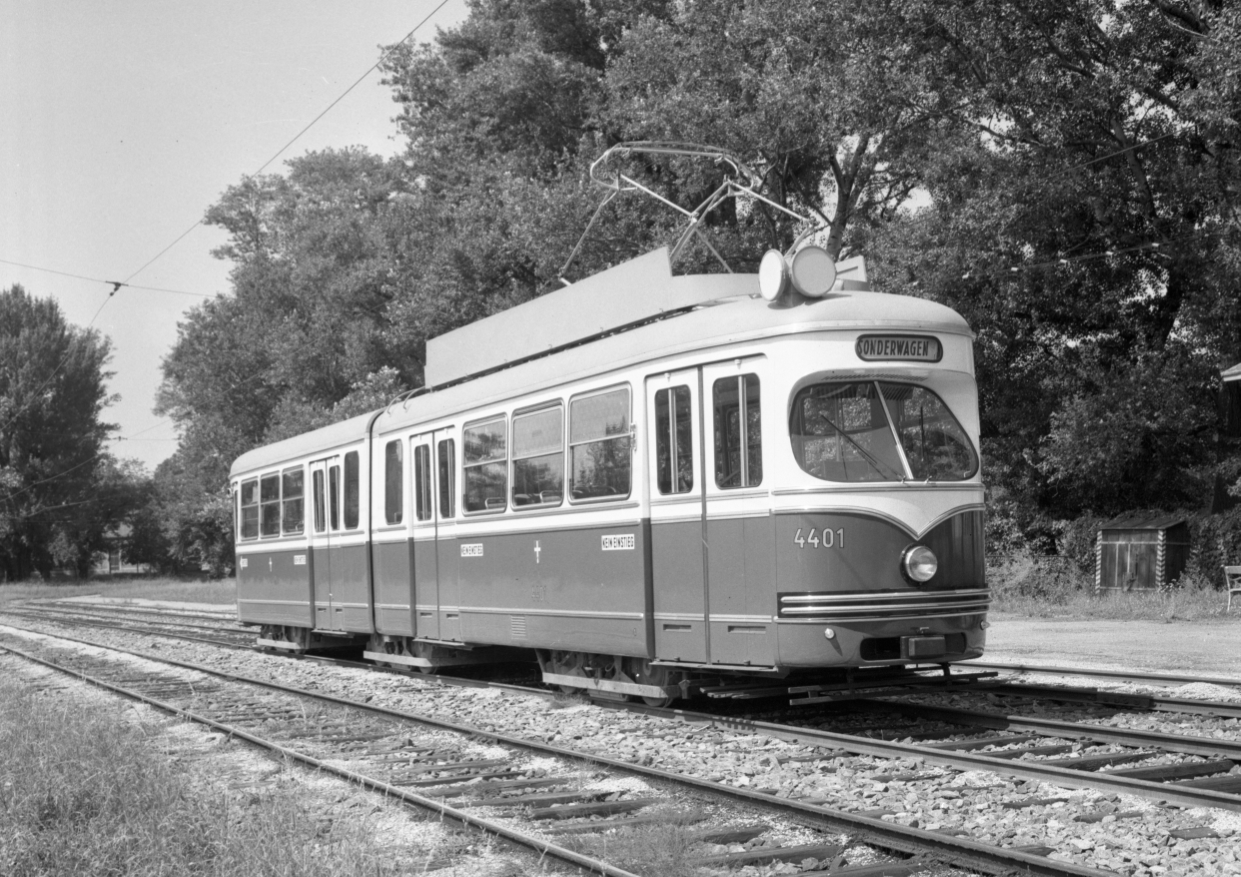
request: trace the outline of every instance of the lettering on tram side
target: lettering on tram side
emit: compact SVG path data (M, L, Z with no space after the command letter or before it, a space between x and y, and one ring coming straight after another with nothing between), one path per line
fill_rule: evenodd
M866 361L888 360L909 361L938 362L942 357L942 348L938 338L922 336L869 335L863 335L856 341L855 350L858 357Z
M293 564L296 566L306 566L306 555L302 554L298 555L294 555L293 560Z
M635 550L636 542L634 534L622 534L618 535L602 535L602 551L631 550Z
M242 556L239 560L239 568L248 568L248 558Z
M793 539L794 543L800 548L837 548L843 549L845 545L845 531L842 527L835 530L829 527L825 527L820 531L814 527L808 530L807 535L803 535L803 528L798 528Z
M473 544L461 544L460 557L484 557L483 543L475 543Z

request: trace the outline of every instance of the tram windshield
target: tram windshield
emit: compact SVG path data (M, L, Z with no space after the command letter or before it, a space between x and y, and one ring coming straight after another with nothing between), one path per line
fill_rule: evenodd
M858 482L921 480L930 481L960 481L972 477L978 470L978 456L960 424L937 394L921 386L864 380L860 382L824 382L804 387L794 398L790 420L790 432L794 454L805 472L827 481Z

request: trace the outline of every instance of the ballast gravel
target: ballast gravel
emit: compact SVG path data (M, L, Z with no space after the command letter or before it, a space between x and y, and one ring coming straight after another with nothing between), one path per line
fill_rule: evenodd
M832 752L768 737L618 711L574 699L557 699L499 690L444 685L431 679L291 660L283 656L227 650L124 632L91 631L80 638L206 664L216 669L271 680L510 735L814 803L830 809L859 812L927 830L949 832L1003 847L1051 846L1050 858L1135 877L1181 877L1241 874L1241 814L1217 809L1187 809L1128 796L1059 788L1049 784L926 765L916 758L890 760ZM1238 723L1228 719L1209 731L1229 740L1238 738ZM798 872L781 866L731 872L750 875ZM1206 828L1214 836L1180 839L1173 832ZM36 624L22 619L18 624L35 629Z

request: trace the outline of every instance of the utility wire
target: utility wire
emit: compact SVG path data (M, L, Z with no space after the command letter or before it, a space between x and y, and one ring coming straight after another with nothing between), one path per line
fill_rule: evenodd
M398 48L410 40L414 34L447 4L449 0L442 1L417 24L398 42L387 48L376 61L343 92L249 176L254 177L261 173L285 152L372 73ZM155 262L198 227L205 221L201 218L125 279L121 285L127 285L130 280Z
M398 47L403 45L424 25L450 1L442 0L439 4L410 30L400 41L387 48L374 63L343 92L259 167L251 176L257 176L287 150L385 61ZM81 278L112 285L112 289L86 327L88 331L113 296L123 287L131 287L130 281L156 261L202 224L204 220L200 218L141 266L122 281L99 280L95 278ZM72 353L71 345L56 368L26 405L19 409L0 430L6 430L58 375ZM79 277L81 275L69 275L65 272L51 271L60 274Z
M114 292L121 287L133 289L209 298L211 295L172 289L131 284L82 275L5 259L0 259L0 263L87 281L106 284L114 287Z

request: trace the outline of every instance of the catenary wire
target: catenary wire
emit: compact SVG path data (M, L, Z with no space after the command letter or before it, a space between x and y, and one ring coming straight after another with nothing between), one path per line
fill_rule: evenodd
M447 4L450 0L442 0L398 42L388 47L372 65L335 99L257 169L251 176L258 175L285 152L383 63L396 49L409 41L413 35ZM110 281L93 278L80 278L111 284L113 288L87 325L87 331L92 328L99 315L115 294L123 287L131 287L130 281L156 261L202 224L204 220L200 218L141 266L122 281ZM58 375L72 353L70 348L52 373L32 396L31 401L18 410L0 430L6 430ZM52 273L67 274L67 272L52 271Z

